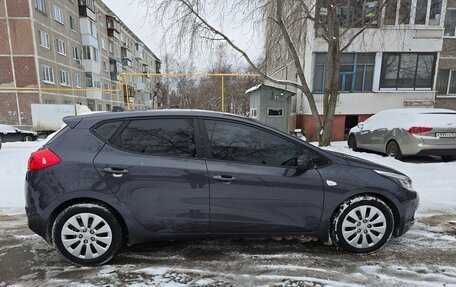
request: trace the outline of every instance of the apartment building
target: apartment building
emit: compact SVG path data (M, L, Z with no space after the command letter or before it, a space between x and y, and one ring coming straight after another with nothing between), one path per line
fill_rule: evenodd
M95 111L111 110L115 106L130 107L130 109L149 109L157 107L157 79L153 77L138 76L125 77L120 85L121 73L160 73L160 61L150 49L100 0L0 0L0 123L10 124L18 126L31 126L31 103L54 104L83 104Z
M436 86L436 107L455 109L456 110L456 0L448 0L446 8L446 14L444 22L443 47L440 56Z
M388 2L380 16L358 37L351 43L341 56L339 93L332 135L332 140L344 140L349 129L370 116L384 109L410 107L435 107L435 86L439 57L447 56L440 53L444 44L445 15L447 4L447 0L397 0ZM305 75L309 85L315 96L319 113L323 112L324 75L327 69L325 60L328 47L326 42L313 21L307 20L297 14L289 18L291 35L297 46L299 56L303 59ZM283 43L275 39L279 34L273 23L268 23L266 41L274 45L267 45L266 54L267 72L276 78L297 81L296 70ZM307 101L301 92L286 86L280 86L296 93L293 101L290 128L302 128L310 140L315 140L317 136L313 118ZM356 33L357 15L362 15L383 2L373 0L360 3L356 1L340 1L337 11L343 18L347 27L354 27L352 33ZM321 16L326 12L319 9L318 2L308 0L308 7L316 7L312 12ZM448 44L447 49L455 51L454 42ZM293 13L293 9L288 9L286 13ZM278 86L271 83L267 85Z

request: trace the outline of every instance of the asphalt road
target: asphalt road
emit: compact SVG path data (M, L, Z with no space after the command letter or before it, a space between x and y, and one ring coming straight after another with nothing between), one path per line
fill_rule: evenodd
M381 250L373 254L361 255L353 255L338 251L334 247L315 242L304 243L296 239L258 239L212 240L176 242L160 242L126 248L108 265L97 267L80 267L65 261L54 248L27 229L25 215L0 215L0 286L16 285L33 286L69 286L73 285L136 286L179 286L183 285L198 286L351 286L359 285L378 286L456 286L456 215L450 212L421 216L412 230L401 238L394 238Z

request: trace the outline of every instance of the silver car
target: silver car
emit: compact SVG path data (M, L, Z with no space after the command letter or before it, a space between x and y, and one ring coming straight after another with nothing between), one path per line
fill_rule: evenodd
M403 109L393 109L380 112L360 123L349 131L348 146L354 150L363 149L383 153L396 158L400 159L405 156L418 155L432 155L441 156L444 161L449 161L454 159L456 155L456 111L445 109L407 108Z

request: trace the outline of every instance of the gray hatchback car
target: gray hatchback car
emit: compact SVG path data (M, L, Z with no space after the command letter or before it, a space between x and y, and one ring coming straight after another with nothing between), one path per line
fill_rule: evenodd
M224 113L184 110L158 110L141 112L116 112L68 117L63 120L67 126L30 157L26 179L26 211L30 228L55 246L64 257L78 264L89 265L103 264L112 258L123 244L132 244L157 240L201 238L293 236L298 235L312 236L324 241L331 240L337 247L350 252L365 253L377 250L387 242L391 235L400 236L412 226L419 200L408 176L390 168L360 159L320 149L287 134L247 118Z

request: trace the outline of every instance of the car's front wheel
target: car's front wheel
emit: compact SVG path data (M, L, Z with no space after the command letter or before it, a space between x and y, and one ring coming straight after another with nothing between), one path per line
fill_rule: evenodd
M384 246L391 236L394 228L394 217L392 212L388 205L383 201L376 197L368 195L363 195L349 199L342 204L334 214L331 227L331 239L337 247L350 252L357 253L366 253L375 251Z
M28 135L26 135L23 137L23 141L26 142L33 141L34 140L32 136Z
M83 265L98 265L103 264L112 259L119 249L122 243L122 228L116 216L107 208L97 204L86 203L82 204L78 204L68 207L57 216L54 222L52 233L53 242L61 254L66 258L75 263Z

